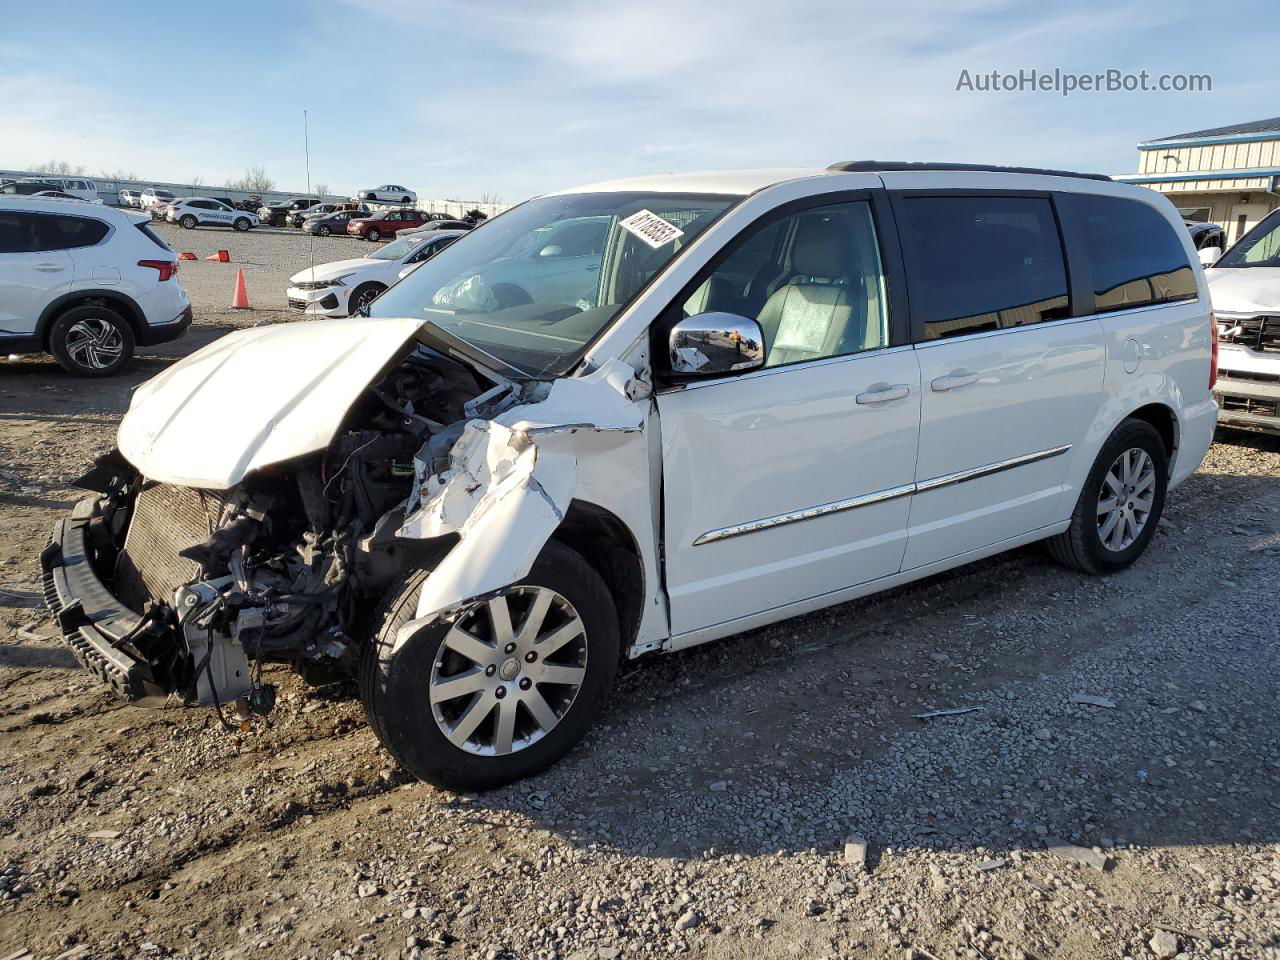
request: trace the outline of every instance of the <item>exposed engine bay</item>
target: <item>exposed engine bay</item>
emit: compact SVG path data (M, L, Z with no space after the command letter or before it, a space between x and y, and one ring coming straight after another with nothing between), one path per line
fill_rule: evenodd
M129 609L114 619L132 622L109 638L111 647L127 654L144 676L120 690L132 699L172 698L221 708L238 701L240 714L269 712L275 691L261 679L263 663L288 663L312 683L353 677L385 589L408 569L426 567L445 553L458 535L401 537L397 535L425 480L448 469L451 451L468 420L489 418L543 385L508 382L415 342L361 393L326 450L254 470L228 490L207 490L148 480L117 450L105 455L78 484L102 495L83 519L86 560L112 597ZM68 557L48 557L46 594L57 604L56 570L69 577ZM74 648L78 623L65 603L55 610ZM104 618L81 614L102 633Z

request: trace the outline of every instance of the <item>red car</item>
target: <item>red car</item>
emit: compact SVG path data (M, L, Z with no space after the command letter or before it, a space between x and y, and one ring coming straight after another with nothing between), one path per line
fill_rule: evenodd
M349 235L375 241L394 236L399 231L419 228L431 221L430 215L423 211L411 209L395 209L377 212L366 217L349 221L346 229Z

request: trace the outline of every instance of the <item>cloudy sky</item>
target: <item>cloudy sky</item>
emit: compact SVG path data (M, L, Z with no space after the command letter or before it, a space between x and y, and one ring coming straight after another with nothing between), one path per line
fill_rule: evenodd
M220 183L259 163L285 189L304 185L303 108L309 110L312 180L343 192L384 182L404 183L426 197L476 199L488 193L509 202L576 183L653 171L827 164L839 159L944 159L1132 172L1139 140L1280 114L1272 73L1277 28L1272 4L1082 2L1065 5L994 0L870 3L859 0L545 0L334 0L327 2L80 3L63 0L52 25L38 5L5 2L0 45L0 168L22 168L53 158L86 165L91 173L124 169L155 179ZM960 75L1057 69L1082 74L1106 71L1212 75L1212 92L1053 93L956 91Z

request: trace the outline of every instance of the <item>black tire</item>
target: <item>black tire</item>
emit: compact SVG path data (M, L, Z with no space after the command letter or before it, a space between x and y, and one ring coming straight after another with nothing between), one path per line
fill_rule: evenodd
M317 228L317 232L319 236L326 237L331 234L331 229L326 225L321 225Z
M360 307L366 307L387 288L379 283L369 282L361 285L354 290L349 301L349 315L354 316L359 315Z
M251 225L250 221L246 218L241 217L234 219L233 226L236 231L243 232L250 230Z
M186 214L179 219L179 224L185 229L191 230L196 228L198 221L194 215Z
M410 198L408 196L404 196L400 199L402 203L407 204L411 202Z
M1067 530L1050 538L1047 543L1050 554L1059 563L1093 575L1109 574L1130 566L1143 553L1157 529L1163 509L1168 484L1168 455L1160 434L1148 422L1127 418L1112 433L1102 447L1084 483ZM1098 508L1107 472L1121 455L1132 449L1142 450L1151 458L1155 474L1151 508L1138 534L1123 549L1113 550L1105 545L1100 534Z
M53 324L49 332L48 348L59 364L68 372L76 376L97 378L114 375L124 368L132 358L135 345L135 337L131 326L121 314L108 306L86 305L65 311ZM99 363L107 359L99 349L77 349L74 342L83 336L86 328L76 329L78 324L84 324L92 331L106 336L106 344L119 344L118 354L100 366L94 364L92 357L99 357ZM114 332L107 333L107 328Z
M382 237L381 231L376 228L370 228L367 233L368 240L374 242L378 242Z
M277 214L272 217L270 222L273 227L279 228L285 226L285 217L281 214Z
M560 759L581 740L604 707L616 673L620 646L617 612L604 580L577 552L553 540L547 544L522 585L547 587L567 599L584 623L587 647L587 671L573 703L544 737L516 752L499 756L480 756L460 749L447 739L434 719L428 698L424 696L435 659L451 624L436 622L421 629L397 650L392 650L398 630L415 616L417 599L428 572L416 570L387 591L376 631L362 662L359 686L366 717L382 745L414 776L442 787L465 790L488 790L531 776Z

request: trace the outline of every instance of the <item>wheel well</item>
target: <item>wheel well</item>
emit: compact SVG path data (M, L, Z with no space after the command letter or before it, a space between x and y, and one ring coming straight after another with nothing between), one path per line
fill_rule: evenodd
M574 500L553 537L576 551L601 575L609 589L618 612L620 633L624 650L631 645L638 631L645 596L644 573L638 545L627 526L609 511L590 503Z
M1129 414L1130 418L1144 421L1150 424L1159 434L1163 442L1168 458L1172 460L1177 444L1177 430L1176 421L1172 410L1163 404L1153 403L1138 409Z
M49 334L56 320L69 310L84 306L105 306L113 309L129 323L135 338L139 338L144 325L139 309L131 300L124 296L107 292L95 291L69 294L66 299L55 304L47 313L40 327L40 337L43 348L49 350Z

